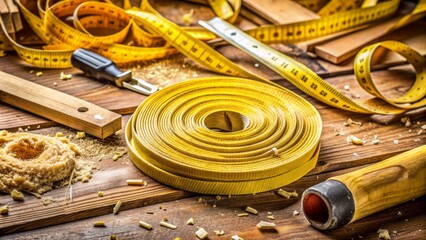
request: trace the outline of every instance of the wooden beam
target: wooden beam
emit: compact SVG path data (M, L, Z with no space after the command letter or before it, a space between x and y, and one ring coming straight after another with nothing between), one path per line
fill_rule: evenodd
M105 138L121 129L121 115L117 114L93 104L44 86L24 80L24 79L0 71L0 100L16 107L23 109L67 126L87 133L100 138Z

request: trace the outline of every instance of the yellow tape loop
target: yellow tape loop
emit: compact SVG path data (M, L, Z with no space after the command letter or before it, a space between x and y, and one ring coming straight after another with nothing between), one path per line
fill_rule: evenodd
M165 184L189 191L212 194L247 194L271 190L295 181L311 170L316 164L319 151L319 142L322 128L321 119L315 108L304 99L285 89L280 89L267 84L247 79L223 77L192 80L176 84L156 93L148 98L139 106L126 128L126 137L130 156L135 165L153 178Z

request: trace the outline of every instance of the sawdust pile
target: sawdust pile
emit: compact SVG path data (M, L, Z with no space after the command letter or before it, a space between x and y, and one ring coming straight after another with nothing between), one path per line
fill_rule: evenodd
M9 193L14 190L23 191L37 195L45 193L55 187L60 187L68 183L70 176L74 170L74 176L91 176L92 166L86 162L79 160L75 157L80 154L80 149L66 138L62 137L52 137L29 133L10 133L6 131L0 131L0 192Z

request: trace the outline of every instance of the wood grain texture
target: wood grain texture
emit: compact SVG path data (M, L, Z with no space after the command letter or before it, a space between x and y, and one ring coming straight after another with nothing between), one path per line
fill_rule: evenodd
M111 160L113 153L109 152L97 166L103 171L95 171L93 179L88 183L78 183L73 186L73 201L67 205L63 204L65 189L57 189L45 195L57 198L59 203L46 206L41 206L40 200L28 195L23 203L15 202L7 195L0 196L0 203L10 205L10 216L0 217L0 232L7 233L18 232L111 213L115 202L119 200L123 201L122 210L152 205L152 204L169 202L169 208L173 208L174 201L195 195L162 185L151 179L135 168L126 155L116 162ZM350 169L380 161L396 154L425 144L426 136L423 132L419 134L422 125L426 124L426 118L424 114L413 118L414 124L409 128L402 125L398 120L387 124L378 123L372 120L371 116L341 111L323 104L305 95L284 80L278 82L313 103L319 111L323 120L323 133L321 139L322 145L319 160L315 169L305 177L291 185L289 189L296 189L299 194L305 189L317 182L337 174L346 173ZM404 68L390 71L377 72L375 76L386 94L391 96L399 94L415 76L410 69ZM277 199L275 194L266 193L253 196L246 196L241 202L234 199L230 200L226 209L243 204L258 206L259 202L273 207ZM327 80L350 96L358 92L355 81L352 75L332 78ZM289 228L283 227L277 236L288 234L295 237L302 237L294 231L305 231L310 227L306 224L299 225L305 221L301 219ZM124 147L124 137L122 133L100 142L109 146L119 146ZM247 222L241 221L233 231L239 234L249 231L258 234L254 222L253 229ZM130 187L126 186L126 179L141 178L148 181L148 186L139 188ZM367 141L363 146L348 145L345 138L350 134L355 135ZM97 147L88 138L76 143L94 152ZM212 221L216 224L215 215L211 212L202 211L193 215L204 215L205 222ZM176 219L176 224L182 225L186 217L173 212L166 216L170 219ZM53 134L58 131L69 133L66 129L58 128L49 128L36 131L46 134ZM349 118L362 122L362 126L344 126L343 123ZM96 230L99 234L120 233L125 233L116 229L107 227L104 231ZM169 229L160 228L160 232L157 239L170 234ZM97 237L90 224L87 230L90 237ZM376 134L381 142L377 145L370 143ZM293 211L286 205L281 205L288 218L288 213ZM105 197L99 199L96 193L102 189L105 193ZM235 219L224 217L224 221L231 226ZM330 237L326 234L319 234L315 231L311 231L312 236ZM190 229L184 228L179 234L183 233L190 237ZM116 226L118 219L113 219L109 226ZM131 218L127 222L131 230L132 223L135 219ZM383 222L379 219L375 219L377 228ZM350 85L350 91L344 91L344 85ZM98 155L86 159L97 161ZM343 132L343 136L336 136L336 132ZM143 236L130 234L128 238ZM399 140L398 145L392 140ZM142 235L146 237L155 235ZM259 235L259 240L264 235ZM124 216L120 213L118 217ZM107 216L97 218L101 219Z
M90 137L74 142L93 154L83 157L89 161L95 161L98 168L89 183L78 183L72 186L73 200L64 205L65 188L57 189L47 193L42 197L53 196L58 202L43 207L40 200L27 194L24 202L13 201L9 195L0 195L0 204L10 204L10 216L0 216L0 234L2 239L106 239L114 233L121 239L172 239L177 236L186 239L196 239L195 234L197 227L204 227L209 233L210 239L228 239L235 234L247 239L378 239L378 228L387 228L394 239L426 239L426 215L418 209L426 208L426 197L420 198L383 211L355 222L343 228L322 233L312 228L302 215L293 216L293 210L300 210L300 198L284 199L272 191L253 195L225 197L218 201L215 196L199 196L162 185L149 178L132 165L127 155L116 161L111 160L116 147L124 147L124 135L120 133L101 141ZM413 124L409 129L399 122L400 115L389 121L380 117L344 112L323 104L301 92L263 65L255 67L256 61L233 47L225 46L217 49L233 61L252 71L276 81L311 102L319 111L323 120L323 128L321 153L316 168L303 178L283 188L290 191L295 189L300 195L308 187L334 176L350 172L426 143L426 132L419 133L421 126L426 124L426 114L413 115ZM63 82L58 79L61 70L43 70L43 77L37 77L28 72L34 68L27 66L13 54L5 58L0 58L0 69L49 87L59 90L120 113L131 113L145 97L141 95L83 77L75 68L64 72L75 74L71 80ZM160 83L165 85L195 77L213 76L211 72L204 71L191 61L181 56L150 63L134 70L135 75L155 84ZM374 75L386 94L395 95L406 89L414 75L412 71L404 68L390 71L378 71ZM0 129L32 124L30 130L37 129L38 124L50 127L53 123L5 105L0 106ZM310 58L294 46L272 45L277 49L304 63L321 75L326 75L333 71L343 74L341 70L331 70L321 65L318 60ZM181 16L192 8L187 4L183 12L175 1L156 1L156 8L175 21L182 21ZM329 78L329 82L349 96L364 93L356 87L353 75ZM272 212L276 219L278 232L260 232L255 226L261 220L267 220L268 212ZM62 126L35 130L38 133L54 135L58 130L70 136L75 134ZM149 183L144 187L128 187L125 180L129 178L142 178ZM366 140L363 146L348 145L345 139L350 133ZM238 218L235 214L243 212L248 205L259 210L259 215L251 215L245 218ZM195 13L197 19L209 19L211 11L197 5ZM166 216L170 223L179 225L176 230L167 229L158 225ZM116 200L123 200L122 210L116 216L111 213ZM155 226L151 232L137 226L141 219ZM102 154L102 161L98 161L97 149L107 146L113 149ZM343 122L350 118L363 124L344 127ZM93 228L93 222L100 220L106 221L106 228ZM217 237L212 231L225 229L225 236ZM196 226L189 226L184 223L192 216ZM381 142L375 146L371 142L376 134ZM97 191L104 191L104 198L97 197ZM344 90L345 85L351 86L349 91ZM346 134L336 136L337 131ZM207 200L199 203L201 197ZM59 83L55 88L53 82ZM400 141L396 145L393 140ZM129 114L123 119L128 120Z
M297 3L289 0L243 0L243 6L249 10L253 12L274 24L287 24L291 23L311 20L321 18L317 14L303 7Z
M0 72L0 100L11 105L31 112L35 114L84 132L100 138L105 138L121 129L121 116L117 114L83 100L40 85L1 71ZM85 107L85 111L78 110Z

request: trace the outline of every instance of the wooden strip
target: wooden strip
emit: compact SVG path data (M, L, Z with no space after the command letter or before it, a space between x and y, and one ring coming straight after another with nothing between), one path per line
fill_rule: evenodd
M9 104L23 109L70 127L80 130L97 137L101 138L105 138L121 129L121 116L117 114L90 103L66 94L60 92L25 80L7 73L0 71L0 100ZM85 108L88 111L81 111Z
M320 57L335 64L338 64L356 55L357 52L363 47L371 43L378 41L379 39L387 34L416 21L426 14L426 13L414 15L410 14L411 10L414 6L406 2L402 2L399 14L395 17L384 21L376 25L360 31L338 38L315 47L315 54ZM400 20L409 16L411 15L410 21L404 21L402 25Z
M304 21L316 19L320 18L317 14L302 6L292 1L286 0L243 0L243 6L253 12L275 24L285 24Z
M14 4L13 0L6 0L6 4L8 5L13 22L15 32L22 30L23 26L19 12L19 10L15 3Z

